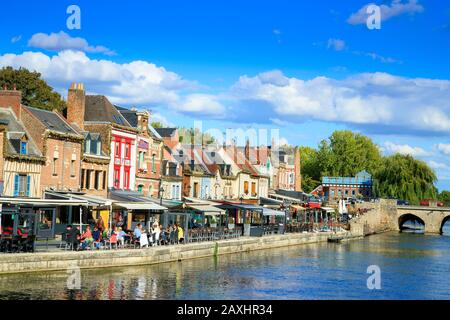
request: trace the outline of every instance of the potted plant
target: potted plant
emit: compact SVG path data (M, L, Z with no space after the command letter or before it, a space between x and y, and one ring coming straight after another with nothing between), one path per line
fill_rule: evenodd
M217 217L215 216L211 216L210 219L210 227L213 228L217 228Z
M233 217L229 217L228 224L228 229L234 229L235 227L235 218Z

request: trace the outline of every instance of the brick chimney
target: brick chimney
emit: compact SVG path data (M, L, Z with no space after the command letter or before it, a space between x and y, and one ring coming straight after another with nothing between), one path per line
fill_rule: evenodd
M4 151L6 130L8 123L6 120L0 119L0 181L3 181L4 163ZM0 197L2 194L2 190L0 190Z
M294 151L295 153L294 160L295 180L295 191L301 192L302 190L301 184L302 180L301 173L301 158L300 149L299 147L295 147Z
M15 86L14 86L13 90L8 90L8 89L5 84L2 91L1 89L0 92L0 107L7 108L11 108L19 120L21 119L21 108L22 92L17 90Z
M141 112L137 112L137 123L138 129L144 132L148 132L149 118L149 112L145 111Z
M67 119L70 124L75 124L82 130L84 130L85 102L85 94L84 85L81 83L72 83L70 88L68 92L67 107Z
M247 161L250 161L250 144L249 139L247 139L245 147L245 157Z

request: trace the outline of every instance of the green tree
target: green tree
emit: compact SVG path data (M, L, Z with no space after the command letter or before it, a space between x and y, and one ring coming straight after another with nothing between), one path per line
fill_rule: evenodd
M321 181L321 176L320 167L318 161L317 150L310 147L300 147L301 161L302 183L302 189L308 193L314 190L316 187L320 185Z
M437 199L437 190L434 184L437 180L436 174L425 162L415 159L409 155L403 155L397 154L395 155L383 158L382 164L376 172L374 176L375 180L374 189L375 193L378 197L403 199L408 201L413 204L418 204L421 199L428 198Z
M156 122L151 122L151 126L154 128L162 128L165 126L160 122L154 121Z
M438 199L439 197L439 200L447 204L450 204L450 191L445 190L440 193Z
M190 143L201 144L203 139L203 144L210 144L215 142L215 141L214 137L209 134L201 132L198 128L187 128L181 127L179 128L178 128L180 140L179 139L180 143L185 143L189 144Z
M329 153L326 158L325 168L323 168L323 172L336 176L355 176L359 171L366 170L372 174L379 168L382 157L381 153L377 145L369 138L358 133L354 133L351 131L346 130L344 131L335 131L329 139L329 144L324 144L320 146L325 148L325 154Z
M22 103L25 105L48 110L53 110L55 109L61 112L65 109L66 105L65 101L61 98L60 94L56 92L41 78L41 74L37 72L32 72L24 68L14 69L11 67L5 67L0 70L0 85L2 89L6 85L8 89L12 89L14 85L18 90L22 91Z

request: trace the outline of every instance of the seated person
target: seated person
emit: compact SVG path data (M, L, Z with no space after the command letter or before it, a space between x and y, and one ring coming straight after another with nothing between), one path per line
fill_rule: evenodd
M97 249L100 249L102 240L102 236L101 232L96 225L92 234L94 244Z
M133 232L133 234L134 238L139 239L140 239L142 232L141 224L139 223L138 223L135 228Z
M91 231L91 227L87 225L86 230L82 235L81 238L82 249L86 249L93 241L93 239Z
M117 237L118 241L122 247L123 245L124 247L125 239L127 236L126 232L123 231L121 227L120 226L117 230Z
M80 237L81 237L79 229L79 227L75 228L73 228L70 224L67 228L68 232L67 239L68 239L68 243L72 244L74 250L77 250L80 242Z

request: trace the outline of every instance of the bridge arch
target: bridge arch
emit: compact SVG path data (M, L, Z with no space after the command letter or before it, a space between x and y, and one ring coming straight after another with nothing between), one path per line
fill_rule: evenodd
M398 224L400 232L401 232L407 228L404 226L406 222L411 221L413 221L423 225L423 229L425 230L425 222L423 219L416 215L411 213L407 213L400 215L398 219Z
M449 214L445 217L444 218L441 223L440 232L441 236L444 232L443 231L444 226L446 222L450 221L450 214Z

